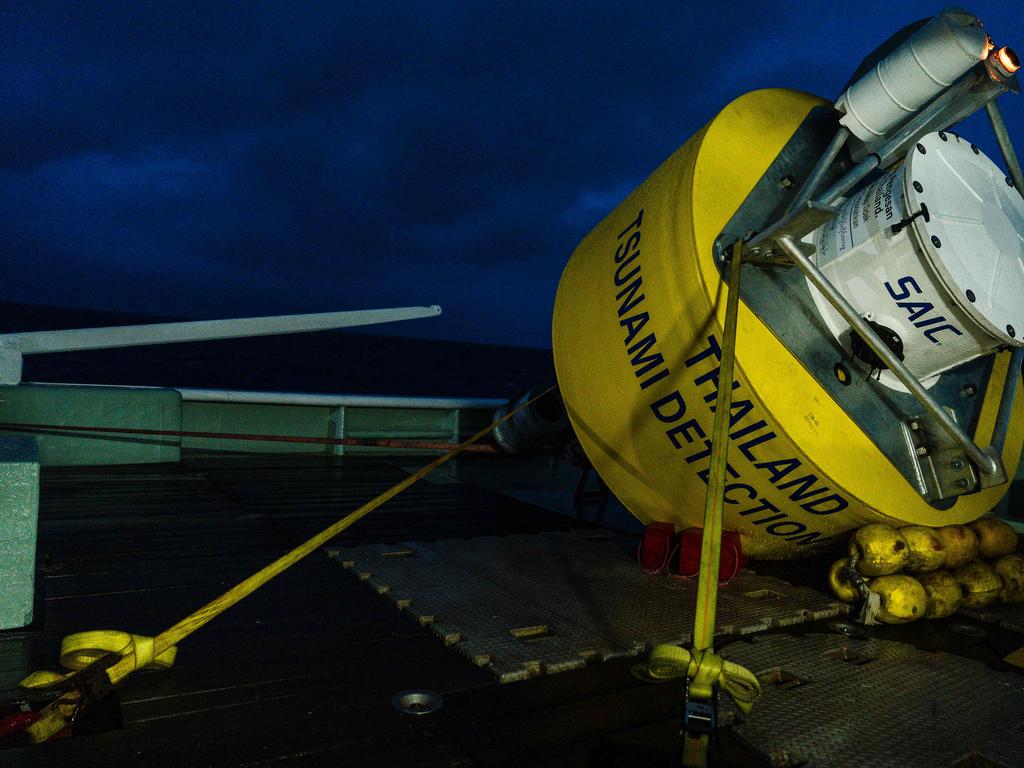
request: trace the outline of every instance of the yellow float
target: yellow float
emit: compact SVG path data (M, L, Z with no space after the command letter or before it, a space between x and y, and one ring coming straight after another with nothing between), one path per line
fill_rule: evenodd
M815 108L830 106L815 96L791 90L758 90L737 98L673 154L581 241L572 255L560 280L553 316L553 346L558 383L573 427L590 461L624 505L643 522L670 521L679 529L702 524L710 443L727 290L714 243ZM749 281L741 291L725 504L725 527L741 533L744 552L756 557L783 558L809 556L844 532L871 523L937 526L966 523L988 513L1008 488L1006 481L943 499L931 498L894 465L893 450L883 451L810 369L788 346L782 332L752 310ZM980 445L989 445L1009 363L1010 349L989 355L991 369L978 386L972 435ZM1000 458L1011 476L1018 463L1024 434L1024 404L1016 397ZM853 364L838 365L835 378L866 378ZM752 269L767 272L762 266L744 265L744 282Z

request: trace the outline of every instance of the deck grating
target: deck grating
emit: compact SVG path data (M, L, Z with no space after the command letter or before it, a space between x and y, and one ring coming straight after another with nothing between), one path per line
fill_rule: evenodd
M137 674L120 690L124 729L0 753L1 765L253 765L279 761L381 765L461 765L468 760L453 735L437 732L436 721L398 716L389 705L396 691L426 686L447 695L494 684L491 676L454 653L410 617L395 612L355 579L339 578L338 567L322 554L314 554L186 640L172 672ZM347 457L266 455L251 457L193 457L180 464L94 467L45 468L42 475L39 547L41 620L29 631L0 633L0 702L17 696L16 684L28 671L55 666L62 635L93 628L117 628L145 634L157 633L307 537L407 476L406 472L382 460ZM347 541L385 541L411 533L429 538L564 529L580 523L469 485L420 483L350 530Z
M766 681L764 698L733 731L774 766L912 768L930 768L937 765L1019 766L1024 747L1024 676L990 669L983 664L940 652L924 652L905 644L875 639L861 640L832 635L785 636L771 635L732 644L723 649L723 656L745 665Z
M1006 604L997 602L989 606L975 609L961 608L960 613L976 620L1024 635L1024 604Z
M144 765L160 767L290 765L407 766L663 766L679 716L681 682L649 685L630 676L636 659L628 656L506 685L458 652L473 642L472 632L449 647L410 610L400 611L378 594L371 577L364 582L324 555L313 555L185 641L172 672L134 675L119 691L124 728L0 753L3 767ZM333 520L406 476L402 469L379 458L267 455L255 457L191 457L177 465L45 468L41 488L39 624L26 631L0 633L0 704L19 696L12 688L29 670L54 667L62 634L94 628L119 628L142 633L157 632ZM631 649L645 633L621 632L593 610L613 610L607 583L622 580L618 567L637 573L629 552L616 548L614 568L607 562L618 542L589 525L462 483L420 483L364 521L336 544L344 560L362 548L425 550L388 561L401 564L445 550L459 553L466 572L487 583L526 574L544 616L517 604L515 645L534 653L567 632L562 626L593 621L608 648ZM952 650L999 659L1022 642L1003 628L996 654L984 638L956 635L922 624L872 629L877 633L906 632L908 642L956 641ZM445 708L428 717L401 716L389 706L394 692L415 687L434 688L446 698ZM986 687L957 683L958 665L973 675L981 666L957 657L948 678L975 700L993 699L1008 679L979 675ZM850 695L840 680L799 723L831 722ZM767 751L750 751L725 732L728 765L765 765ZM892 703L858 699L864 707L877 706L895 720L915 706L900 690ZM933 765L950 765L965 756L941 737L939 750L920 747ZM764 599L740 619L750 627L771 625ZM1003 754L972 738L955 743L997 761ZM785 628L796 634L822 631L824 621ZM514 558L494 559L509 542L523 542ZM1002 715L1006 728L1016 728L1017 700ZM782 692L772 689L764 701L767 719ZM903 737L884 731L885 740L864 742L886 748ZM563 594L542 592L552 578L562 578ZM729 653L749 653L759 642L731 644ZM644 600L636 598L630 622L643 620ZM912 692L915 678L908 666L899 684ZM498 602L482 620L504 615L506 605ZM531 465L525 461L515 481L525 483ZM782 651L772 664L795 668ZM819 565L808 566L808 585L814 585ZM686 590L673 581L667 586L677 598ZM756 726L757 710L741 727ZM451 608L459 609L459 594L451 594ZM434 628L445 629L440 610Z
M480 666L490 669L502 683L581 668L591 661L636 655L658 643L689 644L696 596L696 581L644 574L613 537L598 530L475 538L471 547L452 540L330 549L330 553L374 589ZM719 592L717 635L742 635L847 614L849 606L812 589L792 585L779 579L744 571Z

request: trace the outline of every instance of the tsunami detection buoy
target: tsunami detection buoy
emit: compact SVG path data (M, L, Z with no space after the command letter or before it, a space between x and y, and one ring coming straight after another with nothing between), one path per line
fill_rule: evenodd
M989 512L1005 493L1020 459L1024 428L1021 397L1012 397L1020 377L1024 313L1024 206L1017 182L968 141L945 129L986 104L1008 168L1017 163L993 99L1016 86L1012 50L995 48L975 17L952 9L884 44L862 67L868 70L833 103L790 89L759 90L737 98L673 154L582 240L569 259L558 287L553 319L553 346L557 378L570 421L593 466L628 509L643 522L668 521L680 529L702 525L716 393L720 385L733 387L724 497L724 527L740 532L744 554L772 558L807 557L849 530L871 523L936 526L967 523ZM744 242L734 381L719 381L727 289L724 265L735 242Z

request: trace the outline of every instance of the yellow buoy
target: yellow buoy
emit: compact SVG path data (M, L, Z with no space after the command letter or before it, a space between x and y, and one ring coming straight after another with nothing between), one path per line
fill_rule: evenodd
M579 243L561 277L553 316L553 345L557 376L571 422L589 459L617 496L640 521L671 521L679 528L699 525L703 514L726 291L713 254L713 242L819 99L791 90L761 90L739 97L673 154ZM945 511L929 504L767 325L740 301L724 527L741 533L744 552L759 557L784 558L809 555L840 533L874 522L936 526L968 522L988 512L1007 490L1005 484L958 497ZM996 354L974 435L983 445L991 433L1010 354ZM1024 398L1017 398L1002 457L1006 467L1016 467L1024 434Z

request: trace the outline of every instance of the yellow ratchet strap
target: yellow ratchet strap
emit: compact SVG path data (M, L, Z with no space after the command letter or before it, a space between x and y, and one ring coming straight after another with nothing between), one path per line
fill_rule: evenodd
M718 685L729 695L743 713L749 712L761 693L760 684L755 675L741 665L722 659L714 654L706 652L695 658L689 650L673 645L662 644L654 647L649 657L647 670L650 676L659 679L672 679L686 676L691 678L690 695L698 696L698 688ZM703 672L701 665L704 661Z
M451 450L266 566L155 637L150 637L109 630L82 632L65 637L61 649L61 665L72 671L66 674L50 672L34 672L22 681L21 686L27 688L41 688L71 680L78 672L108 653L119 654L121 659L105 670L112 685L118 685L134 671L141 668L166 669L174 664L177 644L229 608L250 595L273 578L321 547L340 533L484 437L495 428L555 389L556 384L519 406ZM40 710L40 719L26 729L33 743L45 742L64 728L80 697L79 690L70 690Z
M723 515L723 506L729 432L741 268L742 241L733 245L730 272L712 443L712 452L706 499L693 635L693 647L690 651L671 645L658 645L653 648L648 661L648 673L653 677L664 679L685 676L689 678L688 698L712 701L715 686L719 684L745 714L761 694L760 684L755 675L740 665L724 660L713 652ZM707 761L708 734L685 739L683 757L684 765L705 766Z
M177 651L176 645L166 648L159 656L155 656L155 638L113 630L98 630L71 634L62 639L60 655L60 665L71 672L64 674L47 671L35 671L19 683L22 688L31 689L49 687L69 679L77 672L84 669L110 652L121 656L132 655L136 662L136 668L168 669L173 665Z

